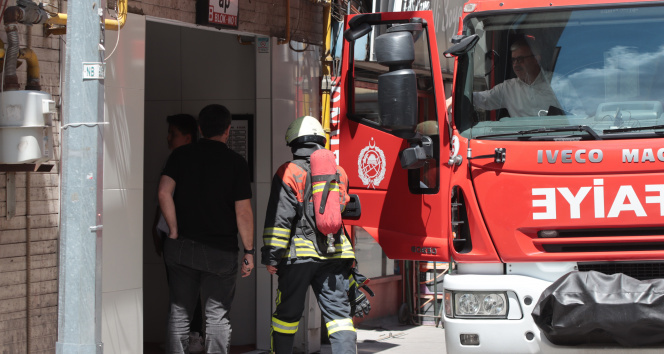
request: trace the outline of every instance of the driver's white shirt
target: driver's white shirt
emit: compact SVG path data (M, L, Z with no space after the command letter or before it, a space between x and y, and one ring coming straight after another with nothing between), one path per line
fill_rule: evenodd
M517 117L546 116L550 106L562 108L550 86L551 73L546 73L542 70L533 83L530 85L517 78L510 79L499 84L490 90L479 92L473 92L473 103L475 107L487 110L493 110L503 108L507 109L511 117Z

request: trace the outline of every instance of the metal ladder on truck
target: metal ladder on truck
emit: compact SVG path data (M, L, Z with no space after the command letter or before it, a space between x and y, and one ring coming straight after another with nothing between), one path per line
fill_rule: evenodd
M408 323L416 325L420 325L425 324L424 318L432 318L435 326L442 325L442 308L443 302L442 281L449 268L449 264L442 262L403 261L403 285L404 297L405 301L402 305L399 311L399 321L402 323Z

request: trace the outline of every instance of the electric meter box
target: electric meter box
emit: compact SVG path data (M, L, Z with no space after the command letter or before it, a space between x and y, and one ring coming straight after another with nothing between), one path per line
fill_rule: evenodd
M0 164L10 164L43 163L53 158L53 131L52 114L56 112L55 103L47 92L37 91L19 90L21 91L8 91L0 93Z

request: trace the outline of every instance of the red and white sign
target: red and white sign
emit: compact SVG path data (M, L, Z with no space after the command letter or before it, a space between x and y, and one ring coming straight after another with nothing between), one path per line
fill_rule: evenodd
M238 0L209 0L209 4L208 21L211 24L217 24L225 26L238 27Z
M340 77L332 77L332 88L330 98L330 149L335 155L337 164L339 164L339 130L340 118L339 114L340 112L341 96Z

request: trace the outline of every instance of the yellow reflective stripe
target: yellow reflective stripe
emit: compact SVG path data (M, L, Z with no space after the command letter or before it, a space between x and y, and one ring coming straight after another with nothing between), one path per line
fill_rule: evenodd
M298 247L303 247L310 248L315 250L315 248L312 241L303 239L298 237L294 239L295 245ZM352 248L350 244L343 241L340 243L335 243L335 247L337 250L337 252L342 251L352 250Z
M268 246L280 248L286 248L288 245L288 240L284 240L272 237L268 238L264 238L264 242L266 246Z
M296 253L298 257L319 257L319 255L316 251L315 249L305 248L300 247L302 246L296 246Z
M305 252L309 251L316 252L315 248L312 242L308 240L296 239L294 239L295 244L296 248L296 251L299 255L301 251Z
M345 237L342 238L342 243L335 244L335 253L329 256L324 256L319 254L311 241L297 237L293 239L295 244L297 257L310 257L322 259L354 258L354 252L348 241L347 243ZM289 255L290 257L290 250Z
M319 181L314 183L313 182L312 186L317 186L324 185L328 182L324 181ZM338 182L333 180L333 181L330 182L331 185L338 186L339 184Z
M351 331L355 332L356 330L353 325L353 323L351 319L341 319L339 320L334 320L326 323L326 326L328 330L328 336L339 331Z
M318 193L323 191L325 186L325 183L319 183L321 184L314 185L312 188L313 193ZM330 189L328 190L333 191L339 191L339 187L338 184L334 183L332 183Z
M354 255L351 248L345 248L339 249L340 244L337 244L336 248L335 253L330 256L325 256L319 255L311 241L306 240L301 240L295 239L296 250L298 257L318 257L322 259L343 258L352 258Z
M265 228L263 234L263 236L279 236L289 238L290 236L290 229L274 227L270 227L272 228Z
M338 254L331 256L323 256L316 253L311 253L303 254L297 253L298 258L308 257L315 258L323 260L336 259L353 259L355 255L351 254ZM288 254L288 257L290 257L290 254Z
M357 287L357 284L355 280L355 276L354 278L351 274L348 279L349 279L350 283L349 282L349 287L353 287L353 286Z
M324 191L324 188L319 188L321 189L314 189L312 193L315 194L320 193ZM332 192L338 192L339 190L338 188L334 189L336 188L330 188L329 191Z
M279 248L284 248L288 247L288 242L290 238L290 230L285 228L272 227L270 228L265 228L263 235L265 245L267 246Z
M352 250L352 246L350 244L341 242L343 243L339 244L335 244L335 247L341 247L342 250Z
M274 317L272 317L272 327L273 331L280 333L289 334L294 334L296 333L298 328L299 322L290 323L283 321L280 320Z
M354 251L350 242L348 242L347 238L342 235L341 240L341 244L335 244L335 246L339 252L339 248L341 248L341 258L354 258Z
M277 295L275 301L276 305L278 306L281 302L281 291L279 290L277 290Z

